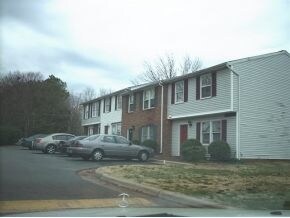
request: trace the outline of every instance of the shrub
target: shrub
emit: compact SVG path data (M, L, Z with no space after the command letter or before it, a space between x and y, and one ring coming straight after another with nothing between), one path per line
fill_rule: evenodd
M155 152L158 146L157 142L153 140L146 140L142 142L142 145L150 148L154 149Z
M194 139L188 139L188 140L184 142L181 146L181 151L183 159L187 161L200 161L205 160L205 156L206 152L205 148L198 140Z
M223 141L215 141L210 144L208 148L208 151L211 157L211 159L219 161L226 161L230 160L231 150L230 152L230 147L228 143Z
M18 128L6 126L0 126L0 145L11 145L16 143L21 136L21 130L18 129Z
M138 140L132 140L132 144L139 145L140 145L140 141Z

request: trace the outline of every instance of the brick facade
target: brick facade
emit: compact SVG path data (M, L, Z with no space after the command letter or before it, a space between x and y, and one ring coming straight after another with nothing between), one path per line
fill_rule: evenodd
M128 108L129 94L123 96L122 103L122 135L127 138L128 136L128 130L132 128L132 140L136 140L141 141L141 128L145 126L152 125L156 126L156 140L159 146L156 153L160 153L161 133L161 103L162 87L158 85L156 86L149 87L146 89L155 88L156 97L155 97L157 101L155 107L147 110L143 110L143 91L147 89L133 91L132 94L134 95L135 103L135 110L132 112L128 112ZM163 135L163 147L162 156L167 157L171 156L171 121L167 119L167 85L165 85L163 92Z

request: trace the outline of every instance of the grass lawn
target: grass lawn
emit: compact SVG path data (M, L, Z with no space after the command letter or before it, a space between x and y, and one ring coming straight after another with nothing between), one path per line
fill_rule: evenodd
M239 208L256 209L290 209L290 162L276 161L255 161L243 163L201 163L189 165L174 164L158 165L147 165L115 166L103 168L103 172L112 176L128 179L140 183L170 191L179 192L184 194L211 200L218 203Z

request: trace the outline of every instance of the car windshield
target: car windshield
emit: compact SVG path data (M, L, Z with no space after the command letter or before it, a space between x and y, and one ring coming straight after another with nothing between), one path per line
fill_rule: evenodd
M262 215L287 216L290 210L290 0L216 0L20 0L0 0L0 42L1 46L0 89L0 215L24 215L29 212L95 210L95 216L108 215L118 209L116 216L138 216L139 209L147 208L146 215L175 216L228 216L235 212L235 216L258 216L259 212L268 212ZM189 211L196 211L191 214L182 214ZM128 214L123 213L127 209L132 211ZM83 216L77 212L73 216Z

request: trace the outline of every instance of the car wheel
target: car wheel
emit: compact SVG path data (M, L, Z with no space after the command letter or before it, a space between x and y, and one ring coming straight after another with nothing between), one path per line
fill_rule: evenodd
M142 161L143 162L148 160L149 156L148 152L144 151L140 151L142 152L139 152L138 157L139 161Z
M100 150L95 150L92 155L92 159L95 161L98 161L102 160L103 156L103 152Z
M51 144L47 146L46 149L46 153L50 154L54 154L55 152L55 146Z

